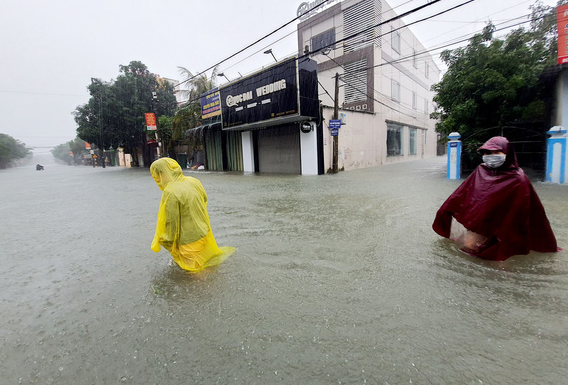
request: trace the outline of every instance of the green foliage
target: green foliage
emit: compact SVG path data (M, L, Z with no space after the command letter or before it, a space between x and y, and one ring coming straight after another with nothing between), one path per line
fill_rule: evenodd
M4 169L10 166L11 162L17 159L24 158L29 153L29 149L26 148L24 143L21 142L6 134L0 133L0 169Z
M164 154L171 154L173 147L173 138L172 127L173 117L163 115L158 118L158 127L157 132L159 136L159 139L162 144L162 150Z
M547 118L546 101L549 92L539 79L545 67L555 63L556 53L556 39L555 8L546 7L537 2L532 8L532 24L528 30L518 29L508 34L505 39L498 39L494 37L495 28L490 22L482 32L474 36L466 47L444 51L440 57L448 65L448 70L441 81L431 87L436 93L434 100L438 108L430 116L438 121L436 128L444 137L455 131L460 133L464 142L464 151L474 153L483 136L476 134L507 126L521 126L528 123L545 123Z
M172 140L175 142L185 142L195 147L199 147L202 143L196 139L186 140L185 135L187 130L201 125L201 106L200 99L201 95L216 87L217 68L214 68L209 79L205 73L195 77L190 71L183 67L179 67L181 73L186 79L187 89L183 91L184 95L188 98L188 102L183 105L176 113L172 123Z
M87 104L77 107L75 111L75 120L78 125L77 133L80 138L99 147L104 149L124 147L126 152L132 153L146 141L146 134L145 113L154 112L158 115L173 116L176 106L173 85L151 73L144 64L138 61L132 61L128 66L119 65L120 73L115 81L105 82L99 79L93 79L88 87L91 97Z
M63 144L57 146L51 150L52 155L57 159L65 163L70 165L75 164L75 160L80 158L84 154L88 154L88 150L86 150L85 145L85 141L77 137L73 140ZM72 152L72 155L69 153Z

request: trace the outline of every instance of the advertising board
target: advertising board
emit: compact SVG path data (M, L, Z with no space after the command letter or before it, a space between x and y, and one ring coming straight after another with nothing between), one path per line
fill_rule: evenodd
M299 96L298 91L296 58L275 65L261 72L238 81L233 82L221 88L220 93L222 116L222 128L226 129L234 127L292 115L299 114Z

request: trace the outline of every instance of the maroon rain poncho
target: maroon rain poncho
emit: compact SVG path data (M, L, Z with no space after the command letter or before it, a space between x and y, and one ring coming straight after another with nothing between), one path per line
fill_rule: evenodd
M505 163L497 168L490 168L484 163L478 166L470 176L451 194L438 211L432 227L441 236L450 238L453 219L463 226L469 234L473 234L482 241L475 250L464 248L463 250L471 254L484 259L502 261L513 255L526 255L532 250L540 252L554 252L558 250L556 241L543 207L530 181L518 165L513 147L505 137L493 137L477 151L497 150L506 154Z

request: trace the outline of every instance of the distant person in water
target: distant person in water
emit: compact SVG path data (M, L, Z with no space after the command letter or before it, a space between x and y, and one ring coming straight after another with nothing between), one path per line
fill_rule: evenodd
M470 254L484 259L502 261L514 255L526 255L532 250L540 252L554 252L558 250L556 240L540 200L527 176L518 165L514 148L505 137L496 136L490 139L477 150L483 155L483 161L443 204L437 213L432 227L439 235L454 240L462 250Z
M193 272L198 272L207 267L219 265L236 250L232 247L218 247L211 229L207 208L207 195L200 181L196 178L184 176L181 168L177 162L170 158L161 158L152 163L150 169L152 177L163 192L160 204L155 235L151 247L154 252L159 252L162 246L168 250L177 264L183 269Z

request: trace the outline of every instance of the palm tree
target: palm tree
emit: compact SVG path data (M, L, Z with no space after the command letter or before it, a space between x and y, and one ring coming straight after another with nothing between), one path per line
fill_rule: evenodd
M199 126L201 119L201 109L200 98L202 94L216 87L217 67L213 68L210 79L205 73L195 76L190 71L184 67L178 67L181 75L186 79L182 81L188 87L180 92L188 99L177 111L172 122L172 141L177 142L183 141L185 137L185 132L189 129ZM190 144L198 148L202 144L200 138L194 137ZM175 147L172 144L171 148Z

